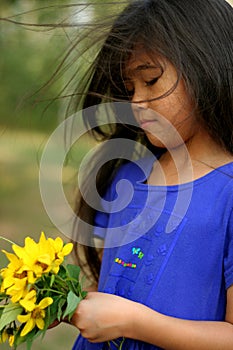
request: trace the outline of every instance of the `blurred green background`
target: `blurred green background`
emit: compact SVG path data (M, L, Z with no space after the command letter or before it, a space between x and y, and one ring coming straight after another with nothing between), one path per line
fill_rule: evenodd
M56 69L59 58L63 57L75 33L75 28L65 29L57 28L56 30L41 26L19 25L2 19L7 18L11 21L38 24L59 23L63 20L67 22L80 23L92 16L98 16L112 11L111 5L97 6L96 8L81 6L81 4L88 4L88 0L76 1L62 0L0 0L0 51L0 193L0 235L5 237L19 244L23 244L25 236L33 236L37 241L42 230L49 236L61 236L65 241L69 240L51 223L42 202L39 186L39 173L40 159L44 146L54 130L65 117L66 99L54 99L60 92L66 81L63 75L52 84L47 84L46 89L40 89L51 77ZM71 349L78 332L74 327L62 324L47 332L44 340L38 339L33 344L32 350L58 350ZM86 141L80 141L75 151L75 155L63 169L63 186L68 200L72 205L74 198L74 190L77 168L81 158L87 151ZM0 248L10 251L10 245L0 239ZM0 268L6 265L5 256L0 251ZM1 350L10 350L9 344L0 344ZM79 6L62 6L77 3ZM26 345L22 344L19 349L26 349ZM101 5L101 0L95 0ZM67 70L66 75L71 74Z
M42 204L38 181L40 156L44 145L54 129L64 117L64 102L56 101L45 111L50 99L54 98L58 93L63 81L48 87L45 91L32 96L50 77L54 70L61 51L67 44L67 39L62 31L49 31L42 28L29 28L7 22L0 21L0 46L1 50L0 59L0 190L0 234L22 245L26 236L31 235L37 240L42 230L49 236L61 236L64 240L68 240L53 226ZM66 16L65 9L54 8L31 11L36 9L53 5L69 4L69 1L0 0L0 17L10 17L23 12L30 13L11 18L14 20L35 23L49 23L59 21L59 17ZM40 338L35 341L32 350L71 349L78 332L74 327L62 324L47 332L43 340ZM76 169L67 166L64 172L66 179L71 179ZM0 253L0 268L7 262L2 253ZM9 245L0 240L0 247L10 251ZM0 345L1 350L11 349L7 343ZM22 344L19 349L26 349L26 345Z

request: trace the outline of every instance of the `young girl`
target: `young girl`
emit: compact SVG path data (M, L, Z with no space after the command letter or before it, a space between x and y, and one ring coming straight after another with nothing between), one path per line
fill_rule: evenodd
M79 305L71 321L81 332L72 350L108 349L141 350L152 349L233 350L233 108L233 8L223 0L136 0L131 2L116 19L89 73L88 89L82 109L105 102L118 101L132 107L134 123L129 114L126 120L124 112L116 102L115 111L116 118L109 129L101 126L93 128L93 135L104 140L127 139L133 141L132 160L112 157L99 171L96 185L99 193L113 208L96 211L81 197L78 202L77 213L80 218L94 224L95 228L89 237L89 246L83 247L88 267L95 281L86 298ZM118 197L117 187L122 179L129 180L122 184L120 201L128 200L127 206L118 210L113 203ZM90 127L98 124L98 108L96 114L83 112L85 123ZM139 142L154 154L145 157L137 152L138 160L133 159ZM103 239L105 247L102 251L93 247L92 239L97 236ZM74 240L81 242L84 231L80 223L74 233ZM94 160L96 167L106 155L108 142ZM174 208L180 194L182 199L179 211ZM91 172L86 182L93 180Z

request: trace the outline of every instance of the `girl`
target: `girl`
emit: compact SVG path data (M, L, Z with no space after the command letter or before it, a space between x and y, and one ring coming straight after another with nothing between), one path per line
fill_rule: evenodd
M88 74L86 97L82 105L83 109L108 101L127 101L126 108L131 105L135 122L132 121L130 111L125 112L117 103L113 106L116 120L111 115L111 128L95 126L92 131L95 136L104 140L123 138L133 141L132 160L112 157L99 171L96 184L99 194L113 207L106 209L105 205L97 212L80 196L77 206L78 217L95 226L93 233L85 232L89 246L83 247L89 271L95 283L85 299L79 305L71 321L81 332L72 350L120 348L127 350L165 349L232 350L233 344L233 118L233 8L223 0L132 0L115 21ZM99 113L88 113L88 108L83 114L85 122L89 128L98 124ZM114 202L118 197L117 186L122 179L128 179L121 186L121 200L127 199L129 203L123 208L114 207ZM140 160L134 161L138 142L144 145L154 156L137 155ZM111 143L107 143L93 160L95 166L105 158ZM74 241L81 241L85 227L78 221L74 233ZM101 250L93 247L93 238L97 236L103 239L105 248ZM180 194L182 199L179 210L173 210ZM92 172L86 182L91 181ZM133 185L133 195L129 197ZM81 252L79 247L79 265Z

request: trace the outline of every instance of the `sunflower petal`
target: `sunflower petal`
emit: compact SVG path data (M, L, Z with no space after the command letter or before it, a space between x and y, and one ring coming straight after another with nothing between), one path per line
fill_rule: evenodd
M56 252L60 251L61 249L62 251L63 243L63 242L61 238L59 237L58 237L54 240L54 244Z
M71 253L71 252L73 248L73 244L71 243L67 243L63 248L63 253L65 256Z
M30 313L26 315L18 315L17 318L20 323L25 323L30 319L31 315Z
M18 262L18 257L14 254L8 252L4 250L1 251L6 255L6 256L11 263L13 263L13 264Z
M13 347L14 343L15 337L14 335L10 335L9 338L9 343L10 347Z
M45 329L44 328L45 323L43 319L41 318L39 318L35 320L36 324L37 327L41 330Z
M44 309L46 308L53 303L53 299L51 297L47 297L43 299L42 299L39 304L40 305L38 305L40 309Z
M23 329L20 334L21 337L22 335L22 337L29 333L34 328L36 324L34 319L30 318L25 325Z

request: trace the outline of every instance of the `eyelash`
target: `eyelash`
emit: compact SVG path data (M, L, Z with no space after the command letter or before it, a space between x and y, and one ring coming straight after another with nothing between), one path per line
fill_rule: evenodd
M145 85L146 87L150 87L154 85L159 79L159 77L156 77L149 81L145 81ZM134 93L134 88L132 89L126 89L129 97L132 97Z
M155 78L151 79L153 80L147 81L146 80L145 85L148 86L152 86L157 82L159 78L157 77Z

